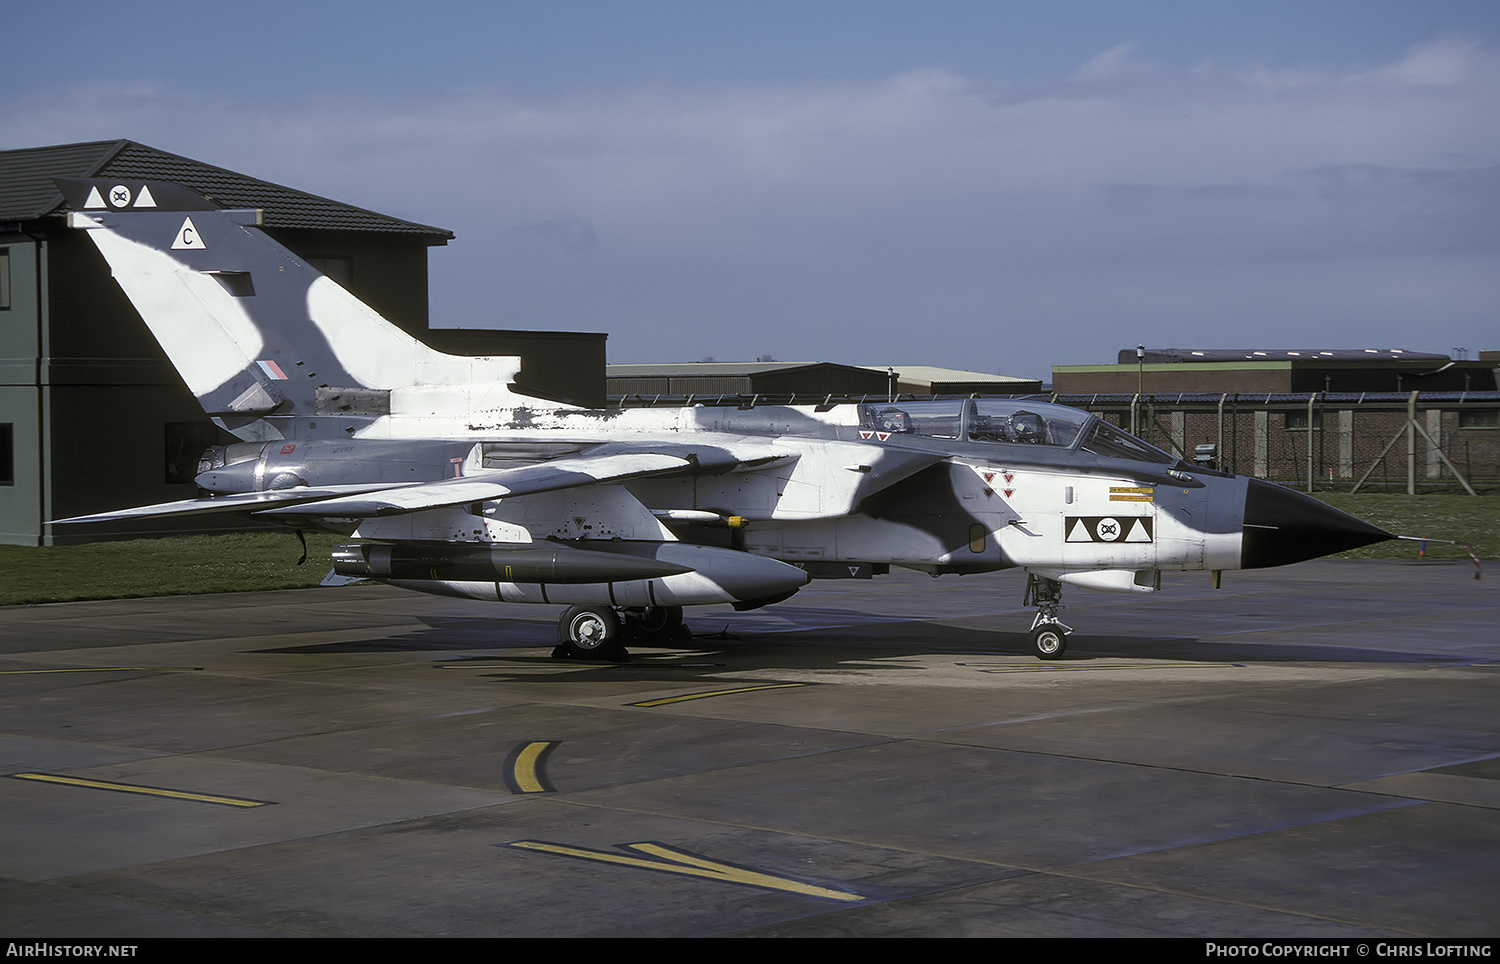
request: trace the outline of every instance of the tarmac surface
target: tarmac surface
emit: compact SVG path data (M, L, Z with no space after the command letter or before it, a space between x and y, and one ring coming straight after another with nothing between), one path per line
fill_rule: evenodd
M1076 628L1066 660L1047 664L1028 655L1020 575L933 579L914 573L814 584L786 603L752 613L690 609L691 643L635 648L625 664L551 660L556 608L485 605L374 586L0 608L0 937L303 936L928 936L1497 937L1500 921L1500 572L1476 582L1468 563L1415 562L1323 562L1226 576L1216 593L1205 574L1165 574L1162 594L1129 597L1069 589L1063 619Z

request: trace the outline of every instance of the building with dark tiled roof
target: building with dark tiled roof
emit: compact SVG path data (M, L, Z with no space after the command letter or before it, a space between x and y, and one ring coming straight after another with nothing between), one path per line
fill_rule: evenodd
M426 244L443 244L454 237L450 230L410 222L279 185L126 140L92 142L0 152L0 221L28 220L64 209L64 198L51 179L60 176L163 180L182 184L230 208L264 208L267 227L385 232L427 237Z
M604 334L429 329L427 251L454 238L450 231L373 212L122 139L0 152L0 543L33 545L96 538L105 533L74 527L54 531L48 520L126 506L192 498L197 457L210 444L229 440L206 418L86 237L65 227L66 203L53 177L113 177L177 182L230 207L261 209L267 233L409 333L443 351L459 354L521 356L517 388L546 397L598 406L604 404ZM109 535L160 531L119 525Z

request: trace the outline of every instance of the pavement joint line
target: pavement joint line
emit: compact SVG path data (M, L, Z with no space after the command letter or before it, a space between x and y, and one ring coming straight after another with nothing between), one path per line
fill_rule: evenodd
M736 695L743 693L817 685L822 684L810 682L780 682L719 689L714 690L628 703L623 705L634 707L643 707L647 708L705 699Z
M1294 916L1310 920L1325 921L1364 930L1372 929L1368 921L1347 919L1295 909L1207 894L1193 890L1182 890L1169 887L1079 873L1069 873L1075 868L1081 868L1119 858L1110 857L1089 863L1051 869L1040 869L1034 873L1073 880L1082 880L1112 886L1133 888L1149 892L1205 901L1232 907L1250 908L1280 915ZM1414 938L1433 936L1428 933L1401 929L1384 924L1384 928L1395 934ZM1158 851L1144 851L1143 853L1166 852L1172 848L1163 848ZM1185 848L1200 844L1186 844Z

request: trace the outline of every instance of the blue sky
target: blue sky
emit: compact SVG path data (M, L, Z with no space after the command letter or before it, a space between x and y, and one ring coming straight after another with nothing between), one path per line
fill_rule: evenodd
M0 150L121 136L330 197L455 230L458 240L431 255L435 324L608 331L611 361L776 359L940 365L1045 377L1049 365L1106 362L1123 346L1500 348L1500 4L1489 2L1184 2L775 2L215 3L189 2L15 4L6 17L11 84L0 106Z

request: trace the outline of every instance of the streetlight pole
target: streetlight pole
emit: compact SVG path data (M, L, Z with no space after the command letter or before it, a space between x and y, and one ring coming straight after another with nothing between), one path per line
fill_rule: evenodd
M1131 408L1131 435L1139 435L1138 426L1138 409L1143 393L1143 370L1145 351L1143 344L1138 344L1136 351L1138 366L1138 385L1135 402Z

